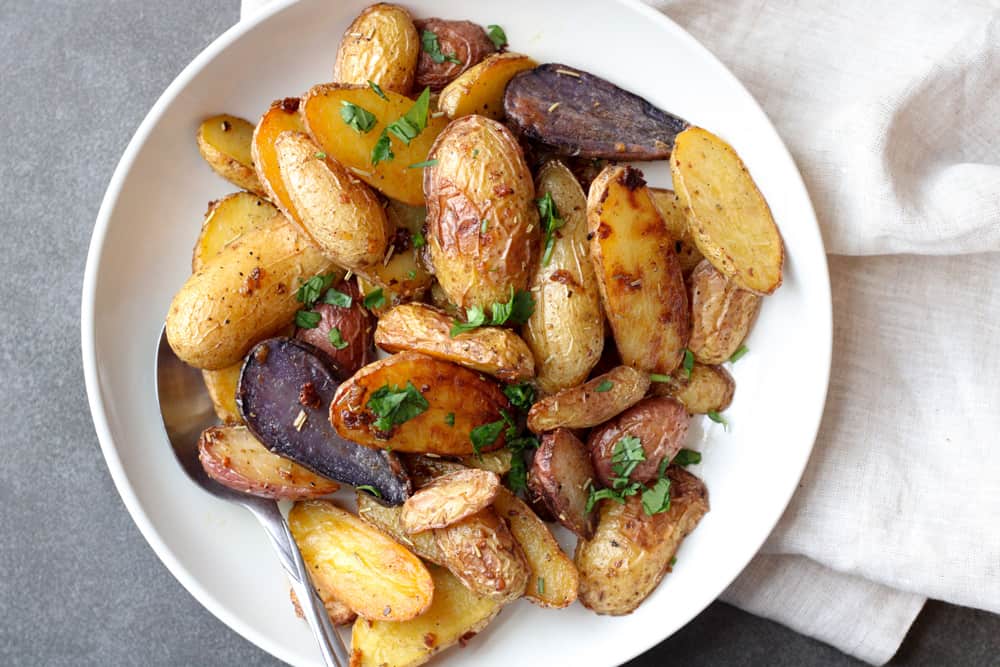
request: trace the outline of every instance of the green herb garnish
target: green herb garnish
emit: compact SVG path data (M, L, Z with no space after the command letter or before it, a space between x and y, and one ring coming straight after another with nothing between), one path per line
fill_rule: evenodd
M380 431L388 432L396 425L401 424L413 418L426 411L429 406L428 402L412 383L408 381L406 387L401 389L396 386L385 385L373 393L366 404L369 409L379 417L373 423L374 428Z
M488 221L487 219L483 219L480 224L480 232L481 234L485 234L488 228Z
M331 288L325 294L323 298L324 303L344 308L350 308L353 302L353 299L351 295L339 291L335 289Z
M296 314L295 319L295 323L298 328L309 329L316 328L319 324L322 318L321 314L313 311L303 310L299 310Z
M708 411L706 414L710 420L716 423L722 424L725 430L728 430L728 421L719 413L715 411Z
M457 64L462 64L462 61L458 59L454 53L450 54L444 54L441 52L439 39L436 33L428 30L424 30L421 35L421 42L423 50L426 52L433 62L440 63L447 61Z
M603 380L595 389L596 392L603 393L609 391L613 386L613 382L607 380Z
M319 151L314 154L315 159L326 159L327 155L324 151Z
M382 498L382 495L380 491L374 487L370 485L360 485L355 487L356 490L361 491L366 491L378 498Z
M628 482L628 478L637 466L645 460L645 452L638 437L632 436L624 436L615 443L612 455L612 469L616 475L614 482L615 487Z
M407 279L411 280L415 279L416 275L416 270L411 269L411 270L407 272Z
M386 129L383 130L373 148L371 158L371 164L374 166L381 162L392 160L395 156L391 148L391 142Z
M537 591L539 595L544 595L545 587L545 583L544 578L538 576L537 581Z
M685 348L682 365L685 379L690 379L694 363L694 355L690 350Z
M555 240L555 232L566 223L559 215L558 211L550 193L546 192L544 196L536 201L542 227L545 232L545 239L544 250L542 258L542 266L547 266L550 262Z
M492 24L487 26L487 34L497 49L500 49L508 43L507 37L503 29L498 25Z
M669 510L671 501L670 494L671 482L669 478L661 476L654 484L643 491L641 496L642 506L645 513L650 516Z
M303 303L306 308L311 308L320 297L324 291L328 289L333 282L336 276L333 274L321 274L312 277L305 281L298 289L296 293L296 298L299 302Z
M512 405L524 411L528 411L534 402L536 393L533 385L528 382L522 382L524 383L508 385L504 387L503 392Z
M529 292L521 290L515 292L511 285L509 301L502 303L494 302L491 309L491 317L488 322L482 307L473 305L466 309L466 322L455 321L450 332L451 338L486 324L498 326L508 323L515 324L524 324L531 316L535 307L535 301Z
M483 448L492 445L500 435L506 425L506 421L502 419L497 421L474 427L470 433L470 437L473 447L473 451L476 455L480 454Z
M426 245L426 240L424 236L421 232L417 232L412 234L411 239L412 244L414 248L420 248Z
M382 288L377 288L365 296L363 303L366 308L371 309L377 309L382 308L385 304L385 298Z
M395 121L387 126L387 130L407 145L426 128L428 119L430 90L427 86L408 111Z
M335 349L340 350L348 347L349 343L343 339L340 330L336 327L332 327L328 333L328 340Z
M377 121L375 115L365 109L345 100L341 101L342 106L340 112L342 120L349 126L359 133L363 134L369 132L375 125Z
M670 375L653 373L648 376L652 382L663 383L668 383L672 382L672 378Z
M378 96L387 101L389 100L388 96L385 93L380 86L371 80L367 80L370 87Z
M408 169L423 168L434 166L439 162L436 158L434 159L430 159L412 164L407 167Z
M450 336L453 337L484 325L486 321L485 313L481 307L473 305L466 309L466 322L455 321L450 331Z
M746 355L749 350L747 346L741 344L737 350L733 353L729 359L730 363L735 363L745 355Z
M454 426L455 422L455 412L449 412L445 417L445 423L450 426Z
M685 466L698 464L702 461L702 456L700 452L694 450L683 448L672 459L671 463L676 465Z

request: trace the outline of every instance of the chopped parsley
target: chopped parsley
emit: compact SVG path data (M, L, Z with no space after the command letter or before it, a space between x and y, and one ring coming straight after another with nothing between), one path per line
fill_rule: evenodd
M478 457L484 447L488 447L494 443L506 426L513 425L513 421L505 410L501 410L502 419L496 421L483 424L472 429L469 436L473 446L473 451Z
M504 386L503 392L512 405L523 411L528 411L534 402L535 398L535 388L530 382L523 382L523 383Z
M357 491L365 491L378 498L382 498L382 495L380 491L374 487L370 485L360 485L355 487Z
M741 344L737 350L733 353L729 359L732 364L736 362L746 355L749 350L747 346Z
M649 377L652 382L663 383L669 383L673 380L671 376L666 374L660 374L654 373L649 375Z
M488 220L486 219L482 219L484 220L481 220L480 229L480 233L484 235L487 231L488 227Z
M314 154L315 159L326 159L327 155L324 151L319 151Z
M643 509L646 514L650 516L669 510L671 501L670 494L671 482L669 478L661 476L653 485L645 489L642 493L641 500Z
M369 309L375 309L382 308L385 304L385 298L382 288L377 288L365 296L363 302L365 307Z
M629 477L638 465L646 460L644 451L640 439L634 436L624 436L616 442L612 451L612 470L614 474L611 488L597 489L591 485L585 511L590 512L599 500L608 499L624 504L628 497L640 494L644 512L649 516L669 510L670 505L670 480L664 475L669 461L665 458L659 465L657 479L651 486L645 487L638 482L630 482Z
M427 86L409 110L402 116L387 126L386 130L407 145L425 129L428 120L430 91Z
M326 293L323 298L324 303L344 308L350 308L353 302L353 299L351 295L339 291L331 287Z
M558 211L550 193L546 192L544 196L536 201L542 228L545 232L545 239L544 250L542 258L542 266L547 266L550 262L555 240L555 232L566 223L559 215Z
M690 350L685 348L682 365L685 379L690 379L694 363L694 355Z
M343 122L359 133L363 134L369 132L376 124L377 120L375 115L363 108L345 100L342 100L340 113Z
M319 324L322 318L321 314L313 311L301 310L296 313L295 319L295 323L299 328L308 329L316 328Z
M455 412L449 412L445 417L445 423L450 426L454 426L455 422Z
M386 384L372 394L366 405L378 418L373 423L373 427L380 431L388 432L396 425L401 424L419 415L427 410L429 406L428 402L409 380L404 388L400 389L398 386Z
M603 393L609 391L613 386L613 382L607 380L603 380L595 389L596 392Z
M305 281L299 288L296 293L296 298L299 302L303 303L306 308L311 308L325 291L330 287L336 276L335 274L321 274L312 277Z
M332 327L328 333L328 340L335 349L340 350L345 349L349 344L347 341L343 340L340 330L336 327Z
M702 459L701 453L697 451L684 448L679 451L673 458L671 462L673 464L682 466L695 465L700 463Z
M455 321L450 331L450 336L453 337L484 325L486 321L485 313L481 307L473 305L466 309L466 322Z
M492 316L488 321L484 311L481 306L473 305L466 309L466 322L455 321L450 331L451 338L486 324L497 326L509 323L514 324L524 324L531 316L535 307L535 301L529 292L523 290L515 291L511 285L509 301L502 303L494 302L491 310Z
M416 270L411 269L411 270L407 272L407 279L412 280L416 278Z
M545 587L545 581L543 577L537 577L537 591L539 595L544 595Z
M493 43L496 48L500 49L508 43L507 37L503 29L498 25L492 24L487 26L487 35Z
M412 164L407 167L409 169L424 168L434 166L439 162L436 158L434 159L430 159Z
M417 232L412 234L411 239L412 246L415 248L420 248L426 246L426 240L424 236L421 232Z
M639 464L645 461L645 452L639 438L635 436L625 436L617 441L613 449L612 460L612 469L617 477L613 480L616 487L623 483L627 483L628 478Z
M710 420L716 423L722 424L725 430L728 430L728 422L719 412L715 411L708 411L706 414Z
M442 54L439 39L436 33L428 30L424 30L421 35L421 42L423 50L426 52L433 62L441 64L446 61L461 65L462 61L458 59L454 53L448 54Z
M395 156L391 148L391 142L386 129L383 129L373 148L371 156L371 164L374 166L384 161L392 160Z
M370 87L378 96L387 101L389 100L388 96L385 93L380 86L371 80L367 80Z

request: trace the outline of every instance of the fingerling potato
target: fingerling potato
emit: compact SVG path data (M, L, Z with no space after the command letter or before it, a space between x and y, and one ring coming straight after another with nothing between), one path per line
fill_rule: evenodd
M505 89L509 81L518 73L535 67L537 63L532 59L524 55L511 52L506 52L491 55L467 70L448 84L441 92L437 106L452 119L474 114L497 120L503 118L504 112L503 102Z
M345 379L357 372L360 368L375 360L375 350L373 345L374 319L369 311L364 308L362 295L355 281L342 280L333 284L332 289L350 298L350 305L346 307L330 303L317 302L312 310L320 314L321 319L315 328L298 328L296 337L309 343L326 353L335 366L339 376ZM335 328L337 333L330 337ZM336 346L334 340L340 341Z
M244 422L236 404L236 393L242 366L242 361L219 370L202 370L202 376L215 410L216 414L225 425L236 425Z
M438 54L435 59L425 48L421 50L416 69L416 88L430 87L431 91L439 91L462 73L496 51L496 47L484 29L479 25L469 21L447 20L436 18L415 21L415 25L422 42L427 39L436 40L438 45Z
M256 168L257 175L267 196L285 215L288 219L301 226L301 221L281 178L275 146L276 139L285 131L304 132L305 128L299 116L300 99L292 97L274 101L259 121L252 138L252 158Z
M580 575L579 598L583 605L599 614L622 615L632 612L656 587L671 567L671 563L683 539L693 530L709 508L707 491L702 481L682 468L673 465L666 470L670 483L671 507L665 512L649 516L644 512L640 495L630 496L624 504L604 499L599 506L600 516L593 539L579 541L574 558Z
M510 449L505 448L488 452L484 452L478 455L467 456L461 458L462 464L467 466L490 471L502 476L509 472L511 468L513 455Z
M433 277L428 271L422 259L424 245L423 228L426 217L426 209L422 207L415 207L391 199L385 209L393 233L389 251L383 261L365 269L361 272L368 282L383 289L387 294L387 302L394 303L420 297L429 289L433 281Z
M735 381L726 369L721 366L704 365L696 362L692 367L690 377L686 378L676 372L667 383L653 383L651 393L656 396L670 396L681 402L690 414L706 414L710 412L721 412L727 409L731 403L735 389Z
M650 195L667 228L668 232L674 240L674 249L684 275L687 276L703 258L692 238L684 208L671 190L659 188L649 188Z
M694 270L689 279L692 316L692 331L688 346L697 361L710 365L723 363L733 355L745 339L760 308L761 297L740 287L721 273L707 260L703 260Z
M402 506L386 506L368 493L358 492L356 494L359 517L387 534L395 540L405 546L422 559L443 566L445 561L432 531L409 534L404 530L401 524Z
M203 223L192 257L192 272L196 272L203 267L206 261L216 255L224 246L238 238L250 229L255 228L279 213L275 206L266 200L249 192L237 192L210 204Z
M595 518L593 511L587 509L589 491L596 477L588 448L569 429L559 428L543 436L532 460L528 475L528 486L533 496L543 503L560 524L584 539L589 538L593 533Z
M679 262L673 247L673 242L653 202L640 172L630 166L607 166L591 185L588 200L588 216L592 255L605 312L614 334L614 338L624 363L647 372L668 374L679 364L690 333L688 299Z
M619 366L604 374L596 377L581 385L569 388L539 400L528 410L527 427L536 434L560 428L587 428L599 425L641 400L648 390L650 381L647 375L627 366Z
M683 446L690 420L688 412L680 402L670 397L654 397L645 399L591 432L588 438L587 447L590 453L595 473L603 486L610 488L617 476L613 468L615 447L625 436L638 438L644 453L644 461L638 463L629 476L629 480L644 483L657 479L659 466L664 459L671 460Z
M341 602L330 596L328 592L322 591L318 591L321 600L332 624L336 626L346 625L352 623L358 616ZM289 597L296 615L304 620L305 616L298 598L293 589L289 589Z
M256 174L251 154L251 142L255 127L248 120L224 114L211 117L202 122L197 133L197 142L200 154L215 172L238 187L261 195L265 194Z
M401 525L408 535L438 528L444 528L480 511L491 504L496 496L500 485L499 477L494 473L485 470L469 469L459 470L439 477L413 494L403 505L400 520Z
M352 23L344 34L338 50L334 71L334 79L340 83L363 84L373 81L384 89L394 91L404 95L409 93L413 84L420 48L419 38L409 13L398 5L379 3L367 7Z

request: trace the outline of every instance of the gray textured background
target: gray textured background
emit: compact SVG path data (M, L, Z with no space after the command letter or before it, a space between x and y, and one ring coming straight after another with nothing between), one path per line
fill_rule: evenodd
M122 151L148 109L174 76L205 46L238 19L238 0L212 4L191 0L46 0L32 3L0 0L0 100L4 121L0 139L0 206L4 235L0 245L0 392L0 522L5 532L0 544L0 665L274 665L276 661L235 634L199 606L160 563L130 520L105 470L87 408L79 351L79 301L86 251L102 194ZM636 665L849 665L860 664L828 647L718 602L669 640L631 664ZM1000 617L932 602L923 612L894 665L996 665L1000 650Z

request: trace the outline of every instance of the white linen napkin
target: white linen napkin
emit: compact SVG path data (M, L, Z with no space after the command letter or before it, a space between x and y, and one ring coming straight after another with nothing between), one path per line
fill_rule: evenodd
M699 39L729 67L761 103L798 162L816 208L830 260L834 314L834 356L829 397L816 448L795 498L760 553L722 599L819 639L874 665L891 659L927 596L1000 613L1000 308L1000 0L869 2L807 3L794 0L647 0ZM268 0L243 0L244 17Z

